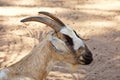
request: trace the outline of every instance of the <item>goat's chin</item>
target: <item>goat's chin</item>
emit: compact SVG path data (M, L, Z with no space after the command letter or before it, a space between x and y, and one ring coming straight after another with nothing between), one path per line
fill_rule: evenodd
M80 65L76 65L70 64L68 62L67 66L68 64L68 70L72 72L73 72L77 71Z

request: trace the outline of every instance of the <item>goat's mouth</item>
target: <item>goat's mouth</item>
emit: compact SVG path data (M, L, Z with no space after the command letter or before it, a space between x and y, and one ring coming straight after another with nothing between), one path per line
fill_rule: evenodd
M77 60L78 64L87 65L88 65L94 60L91 58L84 58L86 59L82 58L84 59L79 59Z

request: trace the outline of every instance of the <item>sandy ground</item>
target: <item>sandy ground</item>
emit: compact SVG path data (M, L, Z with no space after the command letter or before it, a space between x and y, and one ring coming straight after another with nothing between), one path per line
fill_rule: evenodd
M25 0L0 0L0 68L3 68L12 64L18 61L30 52L34 45L38 43L38 39L37 41L38 36L37 35L41 29L43 30L47 29L44 24L36 23L25 23L27 24L19 23L21 22L19 21L25 17L31 16L38 15L37 12L42 11L47 11L52 13L59 17L61 20L69 26L76 30L79 35L83 38L90 39L86 41L86 43L92 52L94 56L94 61L89 65L83 66L82 64L80 67L77 71L71 74L67 69L67 67L64 63L60 63L54 66L54 67L47 78L47 80L120 80L120 1L118 0Z

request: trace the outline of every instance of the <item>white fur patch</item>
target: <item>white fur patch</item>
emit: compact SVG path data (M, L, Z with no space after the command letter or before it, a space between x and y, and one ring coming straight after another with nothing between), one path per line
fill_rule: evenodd
M78 37L77 36L73 30L69 27L65 27L61 29L60 32L66 35L67 35L73 39L74 46L74 50L77 50L81 47L85 47L85 46L82 40Z
M62 53L67 52L67 47L65 43L61 40L56 37L52 36L50 36L49 39L51 42L53 46L54 44L55 49L60 52Z
M2 69L0 72L0 79L7 78L7 73L10 71L7 69Z

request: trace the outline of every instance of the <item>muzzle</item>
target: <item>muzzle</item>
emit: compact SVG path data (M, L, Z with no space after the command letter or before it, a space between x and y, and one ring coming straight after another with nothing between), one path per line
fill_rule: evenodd
M86 52L88 53L82 54L83 60L83 61L85 64L86 65L90 64L93 60L92 53L90 52Z

